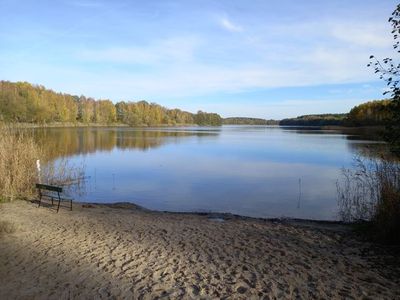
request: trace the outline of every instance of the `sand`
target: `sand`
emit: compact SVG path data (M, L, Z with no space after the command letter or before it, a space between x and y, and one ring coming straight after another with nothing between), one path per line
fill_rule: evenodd
M87 208L76 202L72 212L64 208L58 213L48 207L37 208L37 204L22 201L0 205L0 222L12 224L14 229L0 234L0 299L265 299L400 299L400 268L397 257L385 254L383 249L356 239L342 226L307 223L290 224L283 222L224 216L216 218L208 215L166 213L147 211L131 205L118 205L114 206L92 205Z

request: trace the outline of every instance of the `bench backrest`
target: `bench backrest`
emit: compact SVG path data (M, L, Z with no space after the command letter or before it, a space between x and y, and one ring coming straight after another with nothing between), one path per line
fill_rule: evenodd
M41 189L50 190L48 191L53 191L61 193L62 191L62 187L55 186L43 184L36 184L36 188Z

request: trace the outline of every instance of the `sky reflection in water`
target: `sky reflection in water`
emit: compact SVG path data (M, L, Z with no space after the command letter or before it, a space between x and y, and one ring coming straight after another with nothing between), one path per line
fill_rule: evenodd
M97 202L132 202L150 209L171 211L224 212L256 217L288 217L331 220L336 218L337 205L336 184L341 168L351 166L352 158L364 150L379 144L363 140L335 131L329 131L257 126L224 126L220 128L164 128L142 129L116 128L79 128L41 129L36 131L36 137L54 148L54 158L64 155L70 158L75 165L84 162L87 176L86 189L83 195L73 195L78 201ZM299 178L301 182L301 195L299 189Z

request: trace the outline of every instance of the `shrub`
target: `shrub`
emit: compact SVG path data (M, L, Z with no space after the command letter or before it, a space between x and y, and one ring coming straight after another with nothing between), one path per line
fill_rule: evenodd
M341 219L347 222L363 222L367 224L368 232L372 237L382 242L389 243L400 244L400 163L395 160L382 157L378 159L374 158L367 159L355 158L355 169L343 169L342 173L342 177L337 183L339 211Z

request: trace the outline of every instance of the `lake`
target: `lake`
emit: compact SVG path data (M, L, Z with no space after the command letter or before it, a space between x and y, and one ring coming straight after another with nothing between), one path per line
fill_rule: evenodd
M86 179L82 192L70 192L75 199L82 202L110 203L117 202L131 202L152 210L188 212L227 212L246 216L267 218L276 217L285 217L328 220L337 220L337 199L336 182L340 176L342 167L351 167L353 158L358 155L367 155L373 149L381 144L364 138L356 134L350 134L335 130L320 130L312 128L303 128L268 126L223 126L216 127L130 128L50 128L34 130L36 138L52 151L53 158L67 157L72 164L85 166Z

